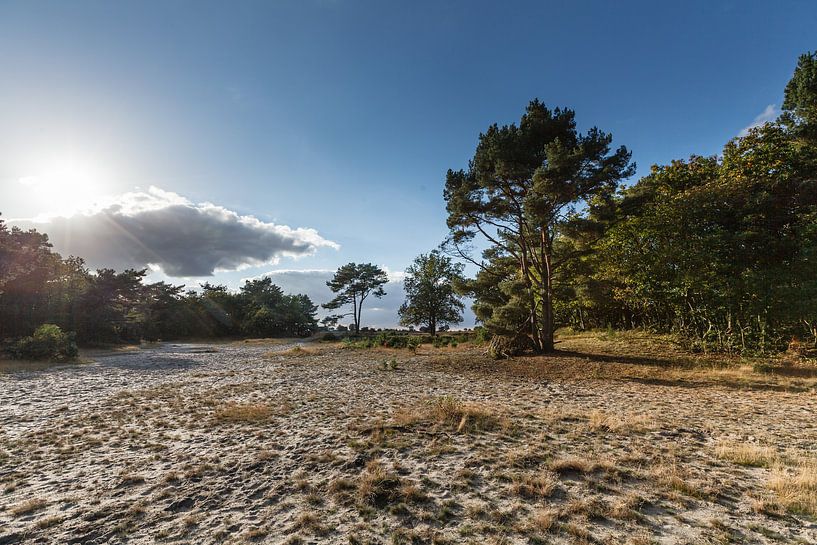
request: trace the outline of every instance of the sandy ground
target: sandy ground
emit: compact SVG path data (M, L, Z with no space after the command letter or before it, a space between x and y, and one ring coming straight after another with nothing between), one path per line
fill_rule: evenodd
M603 375L615 355L595 359L571 353L558 358L522 358L500 364L487 360L478 348L439 349L423 346L415 356L406 351L352 350L312 342L305 351L285 352L290 346L161 344L148 349L96 355L94 363L0 372L0 545L15 543L647 543L817 543L817 523L807 510L783 507L769 483L787 469L763 463L745 465L729 459L729 448L747 446L771 456L807 457L817 449L817 393L814 389L744 388L726 381L704 382L644 378L645 362L626 362L614 379ZM564 369L581 369L574 377Z

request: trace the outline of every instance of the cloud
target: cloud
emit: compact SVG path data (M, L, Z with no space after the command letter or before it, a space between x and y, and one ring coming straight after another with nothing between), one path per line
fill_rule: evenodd
M738 136L743 137L747 135L751 129L761 126L768 122L774 121L780 114L780 113L775 104L769 104L761 113L756 116L751 124L741 130Z
M161 269L166 276L177 277L211 276L214 272L239 270L247 267L278 263L281 257L298 257L312 254L321 247L340 248L337 244L322 237L312 228L295 228L262 221L253 216L243 215L211 203L195 204L178 194L151 187L146 191L138 191L124 194L92 210L66 217L41 218L36 221L16 221L47 233L56 250L65 255L80 255L93 267Z
M270 271L254 278L270 277L274 283L283 289L287 293L300 293L308 295L313 302L319 305L332 299L334 295L326 285L327 281L331 279L335 271L326 269L307 269L303 270L287 269L279 269ZM387 272L390 280L384 287L386 295L379 299L371 297L364 302L362 317L362 325L375 328L396 327L399 321L398 310L405 299L405 294L403 288L403 280L405 273L401 271L392 271L385 267L381 267ZM471 302L466 301L466 309L464 313L464 320L460 327L473 327L475 318L469 307ZM318 315L321 318L336 311L329 311L319 308ZM351 315L340 320L341 324L347 325L352 322Z

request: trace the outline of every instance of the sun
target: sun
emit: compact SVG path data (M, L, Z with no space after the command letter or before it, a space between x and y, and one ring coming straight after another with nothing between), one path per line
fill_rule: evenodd
M38 162L35 173L20 177L18 181L27 198L38 206L41 214L50 215L69 216L93 207L105 193L105 177L99 162L73 154L57 156Z

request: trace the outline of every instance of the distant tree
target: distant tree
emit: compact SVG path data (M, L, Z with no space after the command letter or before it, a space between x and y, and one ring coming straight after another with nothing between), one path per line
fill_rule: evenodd
M143 336L147 340L152 341L173 339L183 337L191 333L190 322L183 291L184 285L175 286L162 282L157 282L144 287L143 293L147 304Z
M60 264L60 256L52 251L48 236L33 230L22 230L17 227L8 228L0 218L0 340L5 338L31 334L36 327L45 321L48 309L48 289L57 275Z
M329 302L322 305L324 309L335 310L352 304L352 312L332 316L324 323L336 323L342 316L352 315L354 322L354 329L356 334L360 332L361 315L363 303L367 297L372 296L379 298L386 294L382 286L388 282L388 277L385 271L370 263L359 264L353 263L348 263L337 270L332 280L325 283L337 295Z
M405 271L404 288L407 300L399 308L400 324L404 326L425 326L432 336L436 335L439 326L461 323L464 306L454 288L455 283L464 281L463 275L464 265L453 262L451 258L435 250L428 254L420 254Z
M528 335L537 351L553 351L555 281L560 268L579 256L561 243L564 236L580 231L592 232L599 227L589 222L587 210L611 200L621 180L634 172L630 152L623 146L611 152L612 136L594 127L584 134L577 132L573 111L568 109L550 109L535 99L528 106L518 125L491 126L481 135L468 171L448 171L444 194L447 206L450 233L447 246L453 253L479 267L480 272L470 291L475 297L478 316L494 332L517 337ZM480 261L470 255L471 242L478 237L489 246Z
M803 121L813 129L817 124L817 51L801 55L794 73L791 79L786 86L784 94L783 110L792 113Z

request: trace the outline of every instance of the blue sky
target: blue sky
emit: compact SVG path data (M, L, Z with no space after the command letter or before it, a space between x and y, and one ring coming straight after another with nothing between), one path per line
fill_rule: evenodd
M799 54L817 48L817 3L811 1L743 2L537 2L292 0L259 2L0 2L0 210L6 220L69 213L95 201L115 202L121 195L144 196L152 185L180 208L214 203L201 225L233 213L231 237L253 237L273 224L317 232L302 249L300 234L282 234L291 251L276 254L278 263L266 263L263 251L252 249L247 259L220 261L240 270L219 272L210 280L236 287L242 279L275 270L328 271L347 261L370 261L401 272L416 254L431 250L446 234L442 188L446 169L466 167L480 132L493 122L516 122L530 98L538 97L548 105L574 108L581 129L596 125L632 150L640 176L652 165L695 154L713 154L772 105L778 108ZM282 285L296 289L305 276L279 274ZM373 320L385 325L393 314L396 297ZM169 220L165 242L178 235L180 222ZM200 278L176 277L173 281L194 286ZM91 238L97 227L74 230ZM246 216L256 218L262 226L247 226ZM174 246L169 243L158 251L164 257ZM229 244L240 248L243 239L231 238ZM207 239L195 248L207 252ZM154 278L166 277L155 265Z

